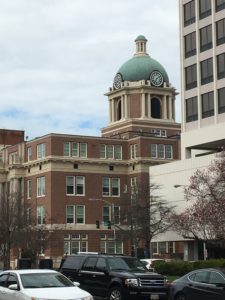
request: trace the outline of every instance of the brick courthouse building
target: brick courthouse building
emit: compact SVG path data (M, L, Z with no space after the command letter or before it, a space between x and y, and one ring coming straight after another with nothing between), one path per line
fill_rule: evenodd
M109 102L109 124L101 131L101 137L83 136L51 133L29 141L13 139L6 143L1 138L0 193L5 183L9 183L12 189L20 188L22 198L30 207L36 217L37 225L45 226L48 233L48 241L40 240L40 251L45 258L59 259L66 254L74 253L78 251L95 251L130 254L131 250L130 240L120 236L114 223L120 225L120 208L124 197L129 197L131 187L144 180L149 180L149 166L168 162L180 158L179 142L180 126L175 120L175 100L176 92L170 83L167 73L162 65L148 55L146 48L147 41L144 36L138 36L136 40L136 52L133 57L122 65L116 75L112 86L106 94ZM100 229L95 227L98 220ZM15 131L4 131L12 134Z

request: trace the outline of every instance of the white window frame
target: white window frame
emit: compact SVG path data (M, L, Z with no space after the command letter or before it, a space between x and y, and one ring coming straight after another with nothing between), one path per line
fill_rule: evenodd
M37 225L41 225L46 224L46 208L43 206L37 206ZM39 221L40 218L40 223Z
M27 162L32 161L32 147L28 147L27 150L27 161L29 161Z
M151 144L151 158L157 159L158 157L158 145L156 144Z
M28 180L27 181L27 199L31 199L32 197L32 180L30 179Z
M166 159L173 159L173 146L170 144L166 144L165 147L165 155ZM170 153L170 156L166 155L169 153ZM168 149L168 148L170 148L169 152Z
M111 177L113 178L107 177L103 177L102 180L102 196L105 197L120 197L120 178L116 177ZM113 194L113 181L117 181L118 183L118 194ZM108 192L104 191L104 189L105 189L107 188ZM104 185L104 183L107 183L107 185Z
M66 195L69 196L85 196L85 176L82 176L78 175L76 176L66 176ZM83 192L82 194L78 193L78 187L81 186L82 186ZM72 193L68 193L68 187L72 187L73 188L73 192ZM72 185L68 185L68 183L69 177L72 183Z
M46 195L46 180L45 176L41 176L43 177L37 177L37 197L42 197Z
M87 143L79 142L64 142L63 149L63 156L68 157L74 157L87 158Z
M37 159L41 159L46 157L46 143L40 143L42 144L37 144Z
M83 205L66 205L66 224L77 224L81 225L85 224L85 206ZM82 207L83 210L82 213L83 222L78 222L78 207ZM68 214L68 209L69 207L72 208L72 213ZM68 222L69 217L70 218L72 219L72 222Z
M161 159L165 159L165 145L163 144L158 144L158 158Z
M137 144L133 144L131 145L130 146L130 158L132 159L136 159L137 157Z

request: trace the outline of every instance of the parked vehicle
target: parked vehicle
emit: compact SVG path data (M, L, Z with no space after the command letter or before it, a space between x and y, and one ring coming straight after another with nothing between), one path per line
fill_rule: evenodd
M152 271L154 271L154 269L155 263L160 262L165 262L165 259L161 259L157 258L153 259L155 258L149 259L151 258L147 258L143 259L140 259L141 262L145 264L146 268Z
M207 269L201 269L193 271L172 282L170 292L170 300L225 300L225 269L219 269L209 268Z
M87 292L79 288L79 283L73 283L67 278L63 275L58 272L51 270L41 270L31 269L27 270L23 269L24 270L11 270L5 271L0 274L0 299L3 300L15 299L22 300L38 300L45 299L52 300L50 299L58 300L56 299L71 300L93 300L93 297Z
M141 262L136 257L130 257L113 255L91 254L81 254L79 255L72 255L67 257L60 271L72 280L78 281L81 287L91 293L95 297L102 299L116 300L133 299L145 299L152 300L167 299L168 295L168 289L166 277L159 274L149 272Z

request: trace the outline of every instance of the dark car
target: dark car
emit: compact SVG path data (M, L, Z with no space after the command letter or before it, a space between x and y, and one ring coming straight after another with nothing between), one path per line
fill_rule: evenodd
M225 300L225 269L207 268L209 269L201 269L193 271L172 282L170 290L170 300Z
M83 254L81 255L72 255L67 257L60 270L65 275L73 281L79 282L81 288L91 293L94 297L94 298L115 300L132 299L138 299L159 300L168 298L168 289L166 277L159 274L149 272L143 264L135 257L95 254Z

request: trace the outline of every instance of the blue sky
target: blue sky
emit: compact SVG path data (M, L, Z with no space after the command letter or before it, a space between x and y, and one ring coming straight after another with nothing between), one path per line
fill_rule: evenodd
M141 0L135 1L125 0L0 0L0 128L24 130L29 139L52 132L70 134L93 135L99 136L101 128L107 126L109 121L107 96L103 96L112 84L114 76L121 65L133 56L135 49L134 39L141 34L145 35L148 40L148 51L150 55L164 66L168 73L170 81L175 88L180 92L179 63L179 36L178 13L178 0ZM180 122L180 100L178 95L176 103L177 121Z

